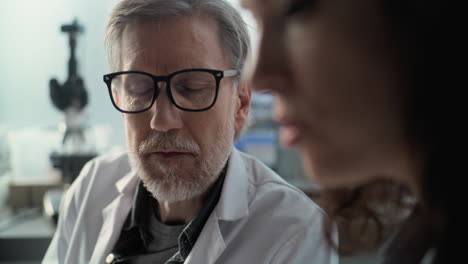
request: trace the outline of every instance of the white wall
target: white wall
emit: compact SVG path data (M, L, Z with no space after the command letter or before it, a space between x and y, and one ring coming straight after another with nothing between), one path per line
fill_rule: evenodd
M70 23L76 17L85 28L85 33L79 37L77 53L79 61L79 71L84 80L90 96L90 102L86 110L89 116L89 125L109 123L114 129L111 141L115 143L122 142L123 133L119 114L114 110L109 102L106 88L102 80L102 75L108 71L103 42L104 29L108 14L115 0L49 0L45 1L27 0L1 1L0 8L0 125L9 129L43 126L54 126L62 120L62 114L54 108L50 101L48 84L51 77L56 77L62 83L66 78L69 52L67 35L60 32L60 26L65 23Z

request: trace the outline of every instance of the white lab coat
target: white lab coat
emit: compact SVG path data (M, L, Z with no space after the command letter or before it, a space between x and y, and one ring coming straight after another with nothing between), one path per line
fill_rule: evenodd
M328 247L323 237L323 218L325 213L303 193L283 180L270 169L254 158L234 149L231 154L227 173L219 202L209 217L201 233L185 263L190 264L232 263L237 264L283 263L314 264L338 264L338 258L334 251ZM43 264L54 263L103 263L115 244L127 215L131 209L138 177L130 169L127 154L113 154L99 157L88 163L64 197L58 227L44 259Z

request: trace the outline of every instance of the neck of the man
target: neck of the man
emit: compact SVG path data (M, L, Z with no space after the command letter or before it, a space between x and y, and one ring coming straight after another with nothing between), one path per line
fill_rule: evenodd
M201 210L206 193L205 194L195 197L192 199L184 201L171 202L163 201L156 201L155 208L156 215L161 222L168 225L175 225L186 224L190 222Z

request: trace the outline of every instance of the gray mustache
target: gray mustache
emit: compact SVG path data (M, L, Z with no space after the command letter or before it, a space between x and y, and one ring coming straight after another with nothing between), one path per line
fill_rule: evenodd
M183 135L180 132L171 131L167 132L154 132L141 142L139 148L139 153L142 154L151 152L157 149L175 149L188 152L199 153L200 151L200 147L191 136Z

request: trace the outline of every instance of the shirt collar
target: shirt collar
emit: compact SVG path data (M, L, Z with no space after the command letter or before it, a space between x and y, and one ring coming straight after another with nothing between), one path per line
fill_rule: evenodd
M184 260L189 254L200 234L208 218L218 203L220 198L223 187L224 181L226 174L226 170L228 165L226 165L219 177L205 199L204 205L197 216L192 220L182 232L179 238L179 251Z

